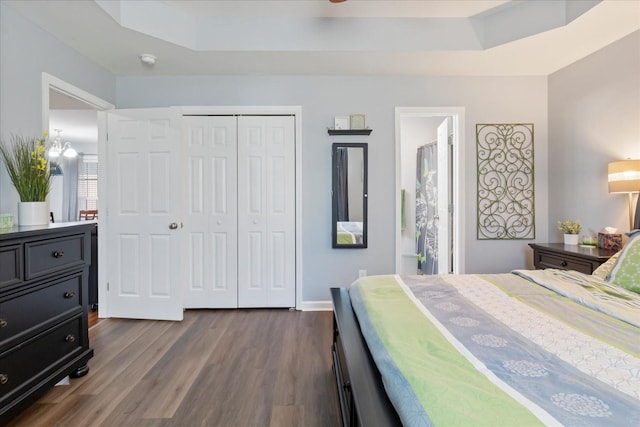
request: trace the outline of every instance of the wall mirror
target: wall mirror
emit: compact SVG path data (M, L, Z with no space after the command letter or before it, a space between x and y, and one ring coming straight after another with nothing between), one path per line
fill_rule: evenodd
M332 149L332 248L367 248L367 143L333 143Z

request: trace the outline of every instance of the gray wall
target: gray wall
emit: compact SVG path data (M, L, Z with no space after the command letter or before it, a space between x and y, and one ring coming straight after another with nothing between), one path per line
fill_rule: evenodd
M347 285L356 278L359 269L367 269L369 274L393 273L395 269L395 153L394 106L464 106L466 110L464 149L467 160L462 182L465 201L463 210L466 231L466 272L495 272L525 267L530 257L524 241L495 242L475 240L476 204L475 143L475 123L532 122L536 124L536 200L538 229L546 230L547 77L405 77L249 76L151 77L114 77L26 20L6 6L1 6L2 34L0 49L1 102L0 133L4 138L12 132L39 135L41 127L41 72L45 71L122 108L175 106L180 105L301 105L303 129L302 177L303 243L303 301L329 300L329 286ZM366 113L368 125L375 129L370 137L354 139L369 142L369 248L361 250L331 250L330 155L331 143L341 139L329 137L326 132L335 115ZM0 187L0 211L16 213L18 198L2 167Z
M27 136L40 136L42 131L42 72L46 72L107 101L115 104L115 77L111 74L28 21L12 9L0 3L0 138L7 140L12 133ZM19 197L10 182L3 164L0 168L0 212L13 213L17 219L17 204Z
M557 221L571 218L581 220L584 230L598 230L606 226L613 226L624 232L629 231L628 212L628 198L626 194L609 194L607 186L607 162L631 158L640 159L640 30L549 76L549 236L552 241L561 241L561 233L555 228Z
M38 135L41 130L41 72L45 71L122 108L186 105L301 105L303 113L302 189L303 193L303 300L327 300L329 285L346 285L356 278L358 269L367 269L370 275L394 272L395 252L395 156L394 106L464 106L466 110L464 147L466 162L463 184L466 237L466 272L499 272L530 265L530 254L525 241L479 241L475 239L476 227L475 123L531 122L535 124L536 241L559 241L554 222L569 217L580 218L589 229L609 225L626 228L628 200L622 195L608 194L606 188L606 162L627 157L640 158L640 82L639 33L634 34L549 77L384 77L271 76L114 77L22 18L7 6L0 5L0 135L5 139L11 132ZM369 143L370 235L369 248L362 250L333 250L330 246L330 146L337 138L330 138L325 131L335 116L350 113L366 113L368 125L375 129L369 138L356 138ZM16 213L17 196L2 167L0 174L0 211Z
M465 204L461 208L465 215L466 231L466 272L501 272L516 268L524 268L531 256L524 241L477 241L475 237L476 208L475 123L535 122L536 150L536 199L538 230L546 233L547 77L423 77L401 77L255 76L201 76L197 77L120 77L117 81L117 105L121 108L216 105L302 105L302 119L303 301L328 300L330 286L348 285L357 278L358 269L366 269L370 275L392 273L395 269L395 137L394 106L463 106L467 109L464 148L467 159L463 181ZM369 240L367 249L347 250L331 249L330 231L331 143L348 139L327 136L326 128L333 123L334 115L366 113L367 125L374 129L370 136L349 140L369 142Z

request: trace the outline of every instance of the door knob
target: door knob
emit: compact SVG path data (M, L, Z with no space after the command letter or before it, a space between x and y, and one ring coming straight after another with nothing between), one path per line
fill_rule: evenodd
M178 228L178 224L175 222L174 222L169 225L169 229L174 230Z

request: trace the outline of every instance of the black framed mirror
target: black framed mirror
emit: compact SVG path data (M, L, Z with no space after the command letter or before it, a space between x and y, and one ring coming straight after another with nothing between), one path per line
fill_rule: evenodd
M332 149L332 248L367 248L367 143L333 143Z

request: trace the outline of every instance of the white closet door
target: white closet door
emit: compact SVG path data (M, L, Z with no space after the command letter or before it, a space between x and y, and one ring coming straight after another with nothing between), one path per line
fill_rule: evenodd
M295 129L293 116L240 116L238 120L238 251L239 255L238 282L238 307L295 307Z
M237 294L237 251L237 122L235 116L185 116L183 120L183 132L185 139L185 176L187 181L184 193L185 221L185 234L183 253L187 254L185 265L185 285L184 308L236 308L238 303Z
M178 114L170 109L139 109L135 110L114 110L107 114L107 163L109 170L107 182L107 210L106 214L107 232L107 304L109 317L119 317L170 320L182 320L183 315L180 280L181 255L180 250L180 194L181 190L180 171L180 127Z

